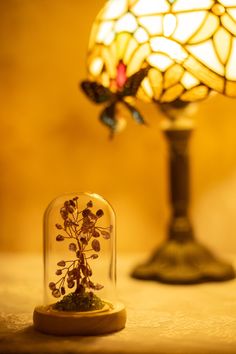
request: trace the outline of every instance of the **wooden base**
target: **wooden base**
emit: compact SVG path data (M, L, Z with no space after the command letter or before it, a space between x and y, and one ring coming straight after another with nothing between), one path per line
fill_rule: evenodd
M121 330L125 327L126 319L126 311L124 305L120 303L110 304L99 311L81 312L70 312L53 310L51 306L40 306L35 308L33 316L34 327L41 332L48 334L62 336L81 335L85 336L94 335L101 335Z

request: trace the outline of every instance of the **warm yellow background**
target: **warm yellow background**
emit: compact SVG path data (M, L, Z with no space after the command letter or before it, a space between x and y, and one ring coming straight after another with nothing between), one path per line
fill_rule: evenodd
M150 127L139 127L130 118L127 129L112 142L108 140L108 132L98 121L99 108L94 106L77 88L78 82L86 77L85 63L87 46L91 25L96 14L105 2L101 0L0 0L0 76L1 148L0 152L1 176L1 203L0 210L1 220L0 249L4 251L42 251L42 216L45 208L52 198L67 191L94 191L103 195L113 204L117 214L118 244L120 251L150 250L163 239L168 216L167 191L167 152L166 145L160 130L161 115L153 105L140 104L140 108L145 115ZM236 101L217 95L211 99L200 104L196 119L197 129L192 140L191 148L192 156L192 215L199 238L218 251L231 252L236 250Z

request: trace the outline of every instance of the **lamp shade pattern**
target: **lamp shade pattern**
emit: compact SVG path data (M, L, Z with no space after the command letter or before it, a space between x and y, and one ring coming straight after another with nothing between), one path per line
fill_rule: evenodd
M211 90L236 98L236 0L108 0L96 18L91 35L88 56L88 65L89 81L97 83L111 92L116 93L122 91L128 79L145 68L149 68L135 93L136 97L144 101L171 102L178 100L190 102L206 98Z

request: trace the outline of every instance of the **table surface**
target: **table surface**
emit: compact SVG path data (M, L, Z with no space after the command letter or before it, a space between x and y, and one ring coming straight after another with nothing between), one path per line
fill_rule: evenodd
M22 255L0 254L1 259L0 294L0 353L29 353L38 354L45 353L49 354L54 353L130 353L191 354L236 353L236 281L186 286L173 286L150 282L137 281L129 277L129 272L135 264L137 264L143 255L132 255L120 256L118 265L119 273L118 282L119 298L126 305L128 318L126 328L117 333L95 337L60 337L45 335L35 331L32 325L32 312L35 306L39 303L42 296L42 258L38 255ZM234 261L236 266L236 257L227 257Z

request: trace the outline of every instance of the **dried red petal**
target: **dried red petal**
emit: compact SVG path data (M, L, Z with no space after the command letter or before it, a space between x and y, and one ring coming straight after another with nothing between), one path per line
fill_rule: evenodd
M87 204L88 209L89 208L92 208L93 206L92 200L91 202L90 200Z
M54 297L59 298L61 296L61 292L57 289L53 290L52 294Z
M63 241L64 240L64 236L62 235L57 235L56 240L59 241Z
M110 237L111 237L109 232L105 231L101 231L101 233L104 239L110 239Z
M95 286L95 290L100 290L104 288L104 286L100 284L96 284Z
M99 252L100 250L100 244L98 240L96 239L93 240L91 245L93 249L95 252Z
M50 282L49 284L49 288L52 290L55 290L56 286L54 282Z
M63 267L66 265L65 261L61 260L63 261L58 262L57 265Z
M97 259L99 256L96 254L92 254L94 255L91 255L92 260L93 259Z
M70 243L69 246L69 250L72 251L76 251L77 247L75 243Z
M84 209L82 212L82 216L84 217L88 217L90 213L90 210L88 209Z
M75 282L74 281L70 281L69 283L68 281L68 288L73 288L75 284Z
M62 225L58 224L55 225L57 229L63 229Z
M100 237L100 233L98 231L94 230L93 234L91 235L96 238Z
M100 218L101 217L105 214L104 213L102 209L100 209L96 212L96 216Z

